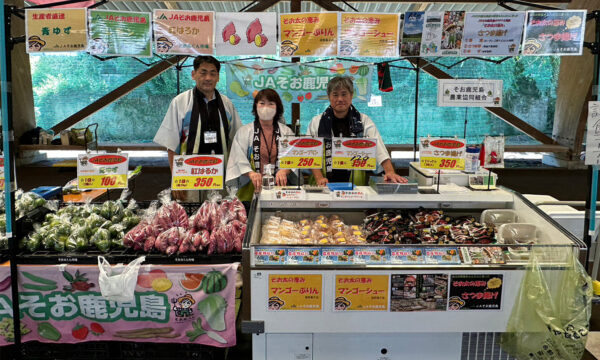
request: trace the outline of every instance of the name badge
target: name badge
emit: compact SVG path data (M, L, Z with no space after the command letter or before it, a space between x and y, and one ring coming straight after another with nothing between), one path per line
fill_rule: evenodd
M204 134L204 140L205 144L210 144L217 143L217 132L215 131L205 131Z

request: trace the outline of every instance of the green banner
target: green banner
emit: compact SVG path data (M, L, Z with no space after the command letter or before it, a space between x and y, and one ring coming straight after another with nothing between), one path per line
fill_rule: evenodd
M152 57L152 52L151 41L152 37L151 24L151 13L145 12L109 11L97 10L89 10L89 33L88 50L91 54L100 55L132 56L141 57Z

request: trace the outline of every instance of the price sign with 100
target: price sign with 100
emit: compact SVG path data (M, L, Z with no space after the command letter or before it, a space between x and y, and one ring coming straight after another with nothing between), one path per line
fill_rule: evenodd
M77 164L78 189L109 189L114 188L116 189L128 187L128 154L101 154L95 155L94 154L79 154Z
M178 155L173 158L172 171L172 181L171 188L174 190L216 190L223 189L224 167L224 155Z

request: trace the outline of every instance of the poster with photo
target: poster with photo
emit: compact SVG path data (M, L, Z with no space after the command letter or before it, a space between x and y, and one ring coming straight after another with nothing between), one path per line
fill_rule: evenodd
M442 32L443 18L444 12L427 12L425 15L421 46L421 56L438 56L441 54Z
M423 311L445 311L447 302L448 274L391 274L391 297L390 308L392 312Z
M442 37L442 56L459 56L462 42L465 16L465 11L447 11L444 13Z
M527 56L552 55L581 55L583 47L583 38L585 33L586 15L586 10L562 10L560 11L528 11L524 37L523 38L522 55Z
M425 12L407 12L404 16L401 49L401 56L408 57L420 55L420 49L423 30L423 23L425 15Z

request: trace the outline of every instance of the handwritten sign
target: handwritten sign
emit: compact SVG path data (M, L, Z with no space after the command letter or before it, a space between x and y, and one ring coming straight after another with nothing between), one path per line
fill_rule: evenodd
M376 149L377 140L373 138L333 138L332 141L333 146L332 159L332 168L335 169L360 170L375 170L377 165L376 159L377 147Z
M280 163L280 168L285 169L321 169L323 160L323 138L301 137L287 137L279 142L279 148L278 155Z
M421 138L419 150L420 158L420 164L421 168L451 170L464 170L465 166L466 144L466 139L440 138Z
M268 299L268 309L271 311L297 310L312 311L322 311L322 274L269 274Z
M181 155L174 157L172 167L172 181L171 188L174 190L214 190L223 189L224 159L224 155Z
M128 188L128 180L127 176L128 170L128 154L102 154L98 155L84 154L79 154L77 165L78 189L99 189L124 188Z

